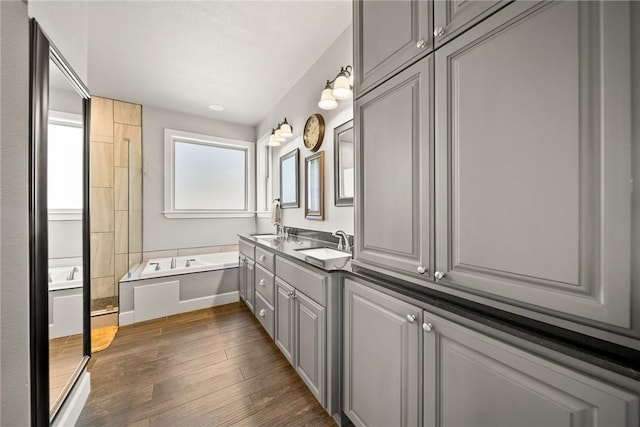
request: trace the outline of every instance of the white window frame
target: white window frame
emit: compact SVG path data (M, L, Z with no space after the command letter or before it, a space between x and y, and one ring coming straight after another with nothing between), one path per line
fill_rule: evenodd
M67 126L79 128L83 128L83 118L81 114L69 113L60 111L50 110L49 112L48 123L63 126ZM78 221L83 219L83 208L75 209L58 209L48 208L48 221ZM84 138L83 136L82 150L85 150Z
M260 218L266 218L271 217L271 206L273 201L272 190L272 173L273 169L272 154L272 148L267 145L269 139L270 131L258 140L256 144L256 185L257 207L257 216Z
M165 142L164 151L164 209L163 214L168 218L232 218L253 217L255 213L255 162L254 158L255 146L254 142L231 139L165 128L164 137ZM174 184L175 172L175 142L195 143L203 145L244 150L246 154L245 159L246 163L245 188L245 210L206 210L176 209L174 204L175 198L175 188Z

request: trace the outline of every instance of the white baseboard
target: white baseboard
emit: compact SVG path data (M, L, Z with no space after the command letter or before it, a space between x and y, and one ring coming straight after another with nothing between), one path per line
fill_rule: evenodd
M54 427L62 427L73 426L75 425L86 402L90 393L90 374L85 367L78 380L63 404L51 425Z
M175 308L172 308L160 316L161 317L203 309L231 303L239 301L239 291L233 291L226 293L181 301L177 301ZM136 314L135 309L133 310L119 313L119 325L123 326L136 323L142 320L136 318ZM145 320L149 320L148 316L145 314L141 317Z

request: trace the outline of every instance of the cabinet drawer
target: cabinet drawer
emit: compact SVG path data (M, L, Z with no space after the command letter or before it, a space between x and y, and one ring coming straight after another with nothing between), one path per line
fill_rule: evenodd
M255 315L258 320L272 339L274 338L274 311L273 307L264 300L260 294L255 294Z
M296 288L298 290L322 305L326 307L326 276L315 272L293 263L280 257L276 257L276 262L277 276Z
M239 240L239 251L241 254L251 258L252 259L254 259L254 255L255 245L249 243L243 240Z
M274 261L275 255L268 251L262 249L256 246L255 251L255 260L258 264L262 266L271 272L274 272Z
M260 294L269 304L274 305L274 275L259 265L255 268L255 288L256 292Z

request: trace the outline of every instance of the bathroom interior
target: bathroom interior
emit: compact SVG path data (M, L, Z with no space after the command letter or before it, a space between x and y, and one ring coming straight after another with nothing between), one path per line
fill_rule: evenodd
M237 305L291 365L322 412L339 425L511 425L535 419L534 425L640 425L640 192L632 183L640 178L640 6L628 1L515 1L457 2L446 0L357 1L252 1L138 2L29 0L1 6L3 52L10 42L29 51L30 93L29 211L22 226L29 227L29 322L28 378L32 382L27 400L22 392L4 393L0 416L2 425L87 425L86 401L96 413L91 365L124 347L108 347L125 333L165 319ZM28 409L27 414L9 413L11 404ZM295 413L279 422L295 425ZM510 409L496 406L511 397Z

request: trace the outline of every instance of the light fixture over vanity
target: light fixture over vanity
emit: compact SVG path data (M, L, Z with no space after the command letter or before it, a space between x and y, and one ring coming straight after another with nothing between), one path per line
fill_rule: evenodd
M322 92L320 101L318 103L318 107L324 110L332 110L338 107L338 100L345 100L351 98L353 94L353 88L351 80L353 69L351 65L344 66L346 67L341 67L340 71L333 80L327 80L324 90Z
M279 123L277 127L273 128L267 144L269 146L280 146L282 142L284 142L293 135L293 130L291 125L290 125L285 116L283 122Z

